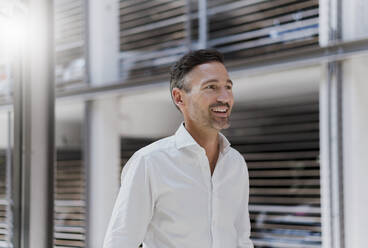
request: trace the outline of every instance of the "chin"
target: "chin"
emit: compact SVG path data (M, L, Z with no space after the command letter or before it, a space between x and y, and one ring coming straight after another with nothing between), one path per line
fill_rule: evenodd
M230 121L228 120L224 121L213 121L212 123L212 127L218 130L226 129L230 127Z

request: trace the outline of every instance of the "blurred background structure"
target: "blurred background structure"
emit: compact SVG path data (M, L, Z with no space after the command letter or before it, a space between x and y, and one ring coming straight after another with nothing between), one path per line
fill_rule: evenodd
M234 85L235 104L231 127L224 132L234 147L244 155L250 174L250 200L249 205L252 228L251 237L256 247L280 247L365 248L368 231L368 179L368 82L368 2L364 0L93 0L0 0L0 247L42 248L57 247L101 247L106 228L120 183L120 172L125 163L137 149L157 139L173 134L183 119L170 100L168 67L190 49L215 48L224 53L226 64Z

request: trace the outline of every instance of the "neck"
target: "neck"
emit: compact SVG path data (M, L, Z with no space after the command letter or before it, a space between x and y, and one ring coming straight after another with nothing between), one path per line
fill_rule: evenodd
M219 131L215 129L207 128L202 128L197 126L190 122L185 122L185 127L187 130L198 144L206 150L206 153L210 152L211 153L218 150L219 144L219 137L218 135Z
M194 125L190 122L185 122L185 126L187 130L198 144L205 149L206 155L208 159L210 167L211 177L213 173L216 165L219 154L219 139L218 130L209 128L201 128L195 125Z

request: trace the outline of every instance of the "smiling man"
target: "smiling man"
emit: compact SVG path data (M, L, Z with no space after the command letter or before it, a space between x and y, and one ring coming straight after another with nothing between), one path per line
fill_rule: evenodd
M184 55L172 68L170 85L171 95L174 103L183 115L184 121L174 135L158 141L137 151L127 163L122 172L122 183L105 238L103 248L136 248L142 243L144 248L250 248L254 246L250 239L250 225L248 209L249 183L247 168L243 156L231 147L229 142L219 131L230 126L229 119L234 102L232 91L233 84L223 63L223 56L215 50L197 50Z

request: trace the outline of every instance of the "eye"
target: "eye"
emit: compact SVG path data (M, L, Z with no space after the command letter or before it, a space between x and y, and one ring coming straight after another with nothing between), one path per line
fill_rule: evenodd
M231 90L232 90L232 85L230 84L228 85L226 85L226 89Z
M208 85L204 88L207 89L216 89L216 86L214 85L210 85L212 84Z

